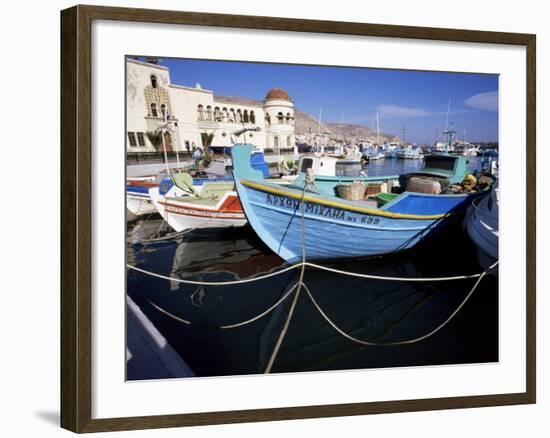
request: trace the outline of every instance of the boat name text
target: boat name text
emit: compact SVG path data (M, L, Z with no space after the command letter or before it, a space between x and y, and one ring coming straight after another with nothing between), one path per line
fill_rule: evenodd
M305 205L305 213L351 222L367 224L378 224L381 218L365 215L353 215L341 209L333 207L306 202ZM289 208L295 211L300 209L301 200L293 199L287 197L267 194L266 201L268 204L280 207Z

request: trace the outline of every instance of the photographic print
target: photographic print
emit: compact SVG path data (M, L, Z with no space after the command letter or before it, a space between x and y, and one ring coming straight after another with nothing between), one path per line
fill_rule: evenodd
M134 380L334 371L378 368L487 363L499 361L498 227L499 191L499 75L462 72L401 70L343 66L304 65L173 58L136 55L126 57L126 206L126 326L126 379Z

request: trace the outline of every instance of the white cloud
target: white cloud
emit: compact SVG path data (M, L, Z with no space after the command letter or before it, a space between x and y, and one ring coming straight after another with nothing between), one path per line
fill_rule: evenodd
M465 105L476 109L480 109L490 111L498 111L498 91L491 91L474 95L466 99L464 102Z
M421 108L399 106L397 105L381 105L376 108L380 115L386 117L396 117L401 118L429 116L433 114Z

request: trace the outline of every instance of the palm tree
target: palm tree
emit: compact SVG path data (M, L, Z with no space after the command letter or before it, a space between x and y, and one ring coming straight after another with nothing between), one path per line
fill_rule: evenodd
M146 134L147 137L152 146L154 147L156 151L159 151L162 144L162 135L163 135L161 131L147 131Z

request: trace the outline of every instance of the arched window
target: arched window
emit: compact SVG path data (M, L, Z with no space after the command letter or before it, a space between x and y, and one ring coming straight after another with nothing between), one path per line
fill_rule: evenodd
M291 123L291 117L290 113L287 113L286 116L286 123L289 124Z
M243 122L242 121L242 113L240 109L238 109L237 112L237 120L235 120L239 123Z
M274 138L274 146L275 148L279 148L279 138L280 137L276 136Z
M158 114L157 107L156 103L151 103L151 116L154 117L158 117Z
M227 121L228 121L228 112L227 108L224 107L222 110L222 118L224 122Z
M269 126L271 125L271 121L270 116L268 113L266 113L265 118L267 125Z
M290 149L291 145L291 136L288 136L287 139L287 147L289 147Z
M235 111L232 107L230 110L230 114L229 118L230 117L229 121L233 123L234 122L236 121Z
M158 84L157 77L155 75L151 75L150 78L152 88L156 89L157 87L158 89Z
M277 115L278 123L283 124L284 122L284 116L282 112L279 112Z
M206 111L207 119L208 121L212 121L213 119L212 108L211 106L207 106Z
M215 107L214 110L214 118L216 121L220 121L221 119L221 112L219 107Z
M197 112L198 110L198 119L199 121L203 121L204 119L204 110L202 105L198 105Z
M254 111L251 111L250 114L250 123L254 124L256 123L255 118L255 116Z
M248 123L249 121L249 117L248 110L244 110L243 117L243 122Z
M160 108L161 110L162 118L165 119L167 118L167 112L166 105L164 104L162 104Z

